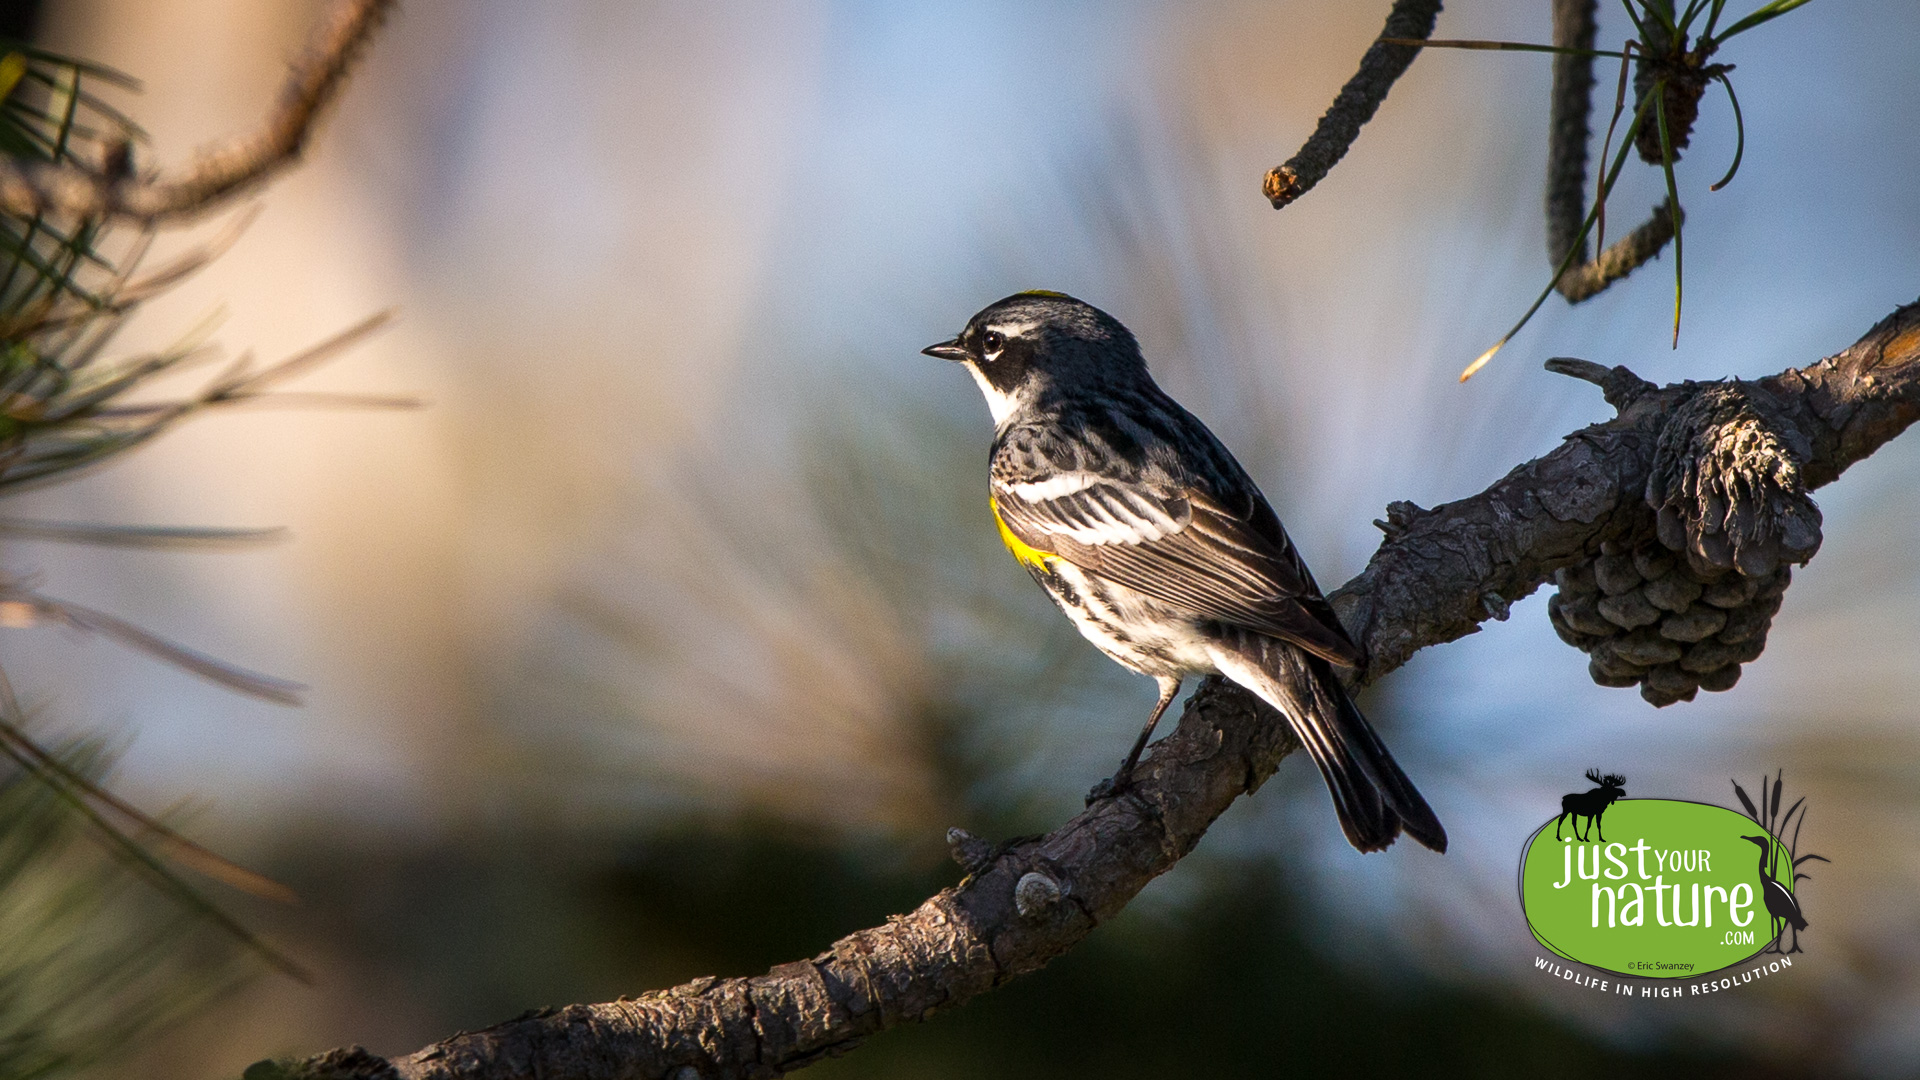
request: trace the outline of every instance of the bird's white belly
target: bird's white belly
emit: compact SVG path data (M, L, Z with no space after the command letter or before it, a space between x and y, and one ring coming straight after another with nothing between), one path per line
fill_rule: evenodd
M1113 582L1093 579L1065 560L1050 560L1050 569L1058 583L1042 582L1082 635L1108 656L1133 671L1150 676L1184 677L1215 671L1215 666L1206 649L1206 641L1191 619L1154 598Z

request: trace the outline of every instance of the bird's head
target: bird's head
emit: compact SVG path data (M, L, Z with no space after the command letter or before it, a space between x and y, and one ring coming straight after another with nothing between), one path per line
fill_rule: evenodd
M1051 384L1084 387L1136 381L1146 376L1145 364L1134 336L1117 320L1089 304L1062 293L1038 290L1011 295L978 312L956 338L927 347L923 353L963 364L980 384L997 424Z
M1770 849L1772 844L1771 838L1759 836L1743 836L1740 838L1754 843L1764 850Z

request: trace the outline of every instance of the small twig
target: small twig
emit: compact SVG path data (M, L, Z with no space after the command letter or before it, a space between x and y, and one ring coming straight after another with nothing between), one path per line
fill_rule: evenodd
M1592 383L1601 388L1605 400L1617 410L1623 411L1644 393L1657 389L1656 385L1641 378L1624 366L1608 367L1581 359L1568 357L1557 357L1547 360L1543 366L1549 371Z
M337 94L355 59L393 6L395 0L341 0L294 63L271 114L259 131L224 144L200 149L192 166L178 174L144 178L115 175L114 170L93 171L70 164L35 163L0 156L0 211L23 218L50 213L151 223L165 219L190 217L211 210L235 194L256 185L299 158L320 114Z
M1676 226L1683 218L1671 199L1656 207L1648 220L1590 261L1583 233L1590 130L1588 123L1595 84L1593 56L1570 52L1555 55L1550 103L1549 154L1545 194L1549 259L1556 265L1569 264L1556 280L1555 287L1569 303L1579 303L1598 294L1657 255L1676 234ZM1591 51L1595 41L1597 0L1553 0L1553 39L1556 47ZM1596 195L1598 231L1604 245L1606 183ZM1621 110L1616 102L1615 119ZM1624 67L1621 90L1625 90Z
M1590 134L1589 118L1595 81L1592 56L1564 52L1553 59L1546 194L1547 239L1549 259L1556 265L1578 246L1573 262L1577 268L1587 263L1587 249L1581 234L1586 213L1585 194ZM1596 11L1598 0L1553 0L1553 44L1564 49L1592 50L1597 34Z
M1597 258L1569 267L1556 282L1556 289L1571 303L1578 303L1603 291L1655 257L1674 236L1676 216L1669 201L1663 200L1640 226L1602 251Z
M1262 188L1276 210L1284 207L1316 185L1346 153L1364 124L1370 120L1395 81L1406 71L1420 50L1416 46L1377 41L1366 51L1356 74L1348 80L1303 147L1285 163L1268 171ZM1442 0L1396 0L1380 37L1384 38L1425 40L1431 36Z

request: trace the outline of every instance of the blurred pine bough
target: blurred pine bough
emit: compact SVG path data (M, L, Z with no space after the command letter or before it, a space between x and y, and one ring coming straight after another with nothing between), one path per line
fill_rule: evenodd
M0 1080L68 1074L189 1013L241 975L241 948L297 979L305 974L178 875L174 863L255 895L291 900L289 891L198 846L99 786L108 761L97 741L80 740L49 749L29 735L27 715L0 669ZM0 497L74 478L85 469L129 451L203 410L262 399L279 384L337 353L388 321L380 314L290 359L260 368L242 354L184 398L143 396L160 376L219 360L202 327L162 352L110 354L112 338L130 313L218 256L251 218L244 214L217 239L157 268L142 265L156 230L79 214L41 213L26 217L0 211ZM98 88L138 89L130 78L94 65L0 39L0 152L18 162L52 164L109 179L134 175L134 148L143 135L133 121L94 92ZM243 693L283 704L299 703L297 684L236 668L106 614L41 595L27 576L0 569L0 627L52 625L99 634ZM0 536L140 547L220 544L272 538L279 532L32 521L0 514ZM312 404L407 405L411 402L307 396Z
M0 770L0 951L0 1076L11 1080L72 1075L189 1016L232 986L247 973L232 945L196 911L179 903L159 902L128 861L112 859L86 836L92 824L59 789L17 766ZM78 774L98 780L109 761L98 741L76 740L56 748L55 755Z
M169 289L221 254L247 222L246 216L211 243L157 268L140 269L155 229L127 230L88 216L35 215L29 219L0 212L0 422L0 495L52 481L136 447L203 409L258 400L284 381L313 367L389 320L380 314L299 355L260 369L244 354L186 398L140 402L133 395L164 374L217 359L203 327L162 352L109 357L105 351L127 315L143 302ZM132 121L85 89L89 79L127 88L137 85L117 73L21 46L0 44L9 50L0 61L0 152L19 159L69 166L110 178L132 174L134 145L142 134ZM201 530L104 528L69 530L71 539L105 542L160 543L232 538L227 534ZM305 401L367 405L411 404L383 399L309 397ZM254 683L235 688L274 697Z

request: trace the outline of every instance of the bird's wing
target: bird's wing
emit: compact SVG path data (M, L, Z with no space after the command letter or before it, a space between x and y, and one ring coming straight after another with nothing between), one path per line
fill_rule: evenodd
M994 509L1002 526L1023 545L1205 618L1279 637L1340 665L1357 665L1361 654L1337 622L1271 511L1257 495L1248 495L1240 508L1194 490L1162 492L1141 483L1118 481L1089 472L1063 472L1030 482L994 484Z

